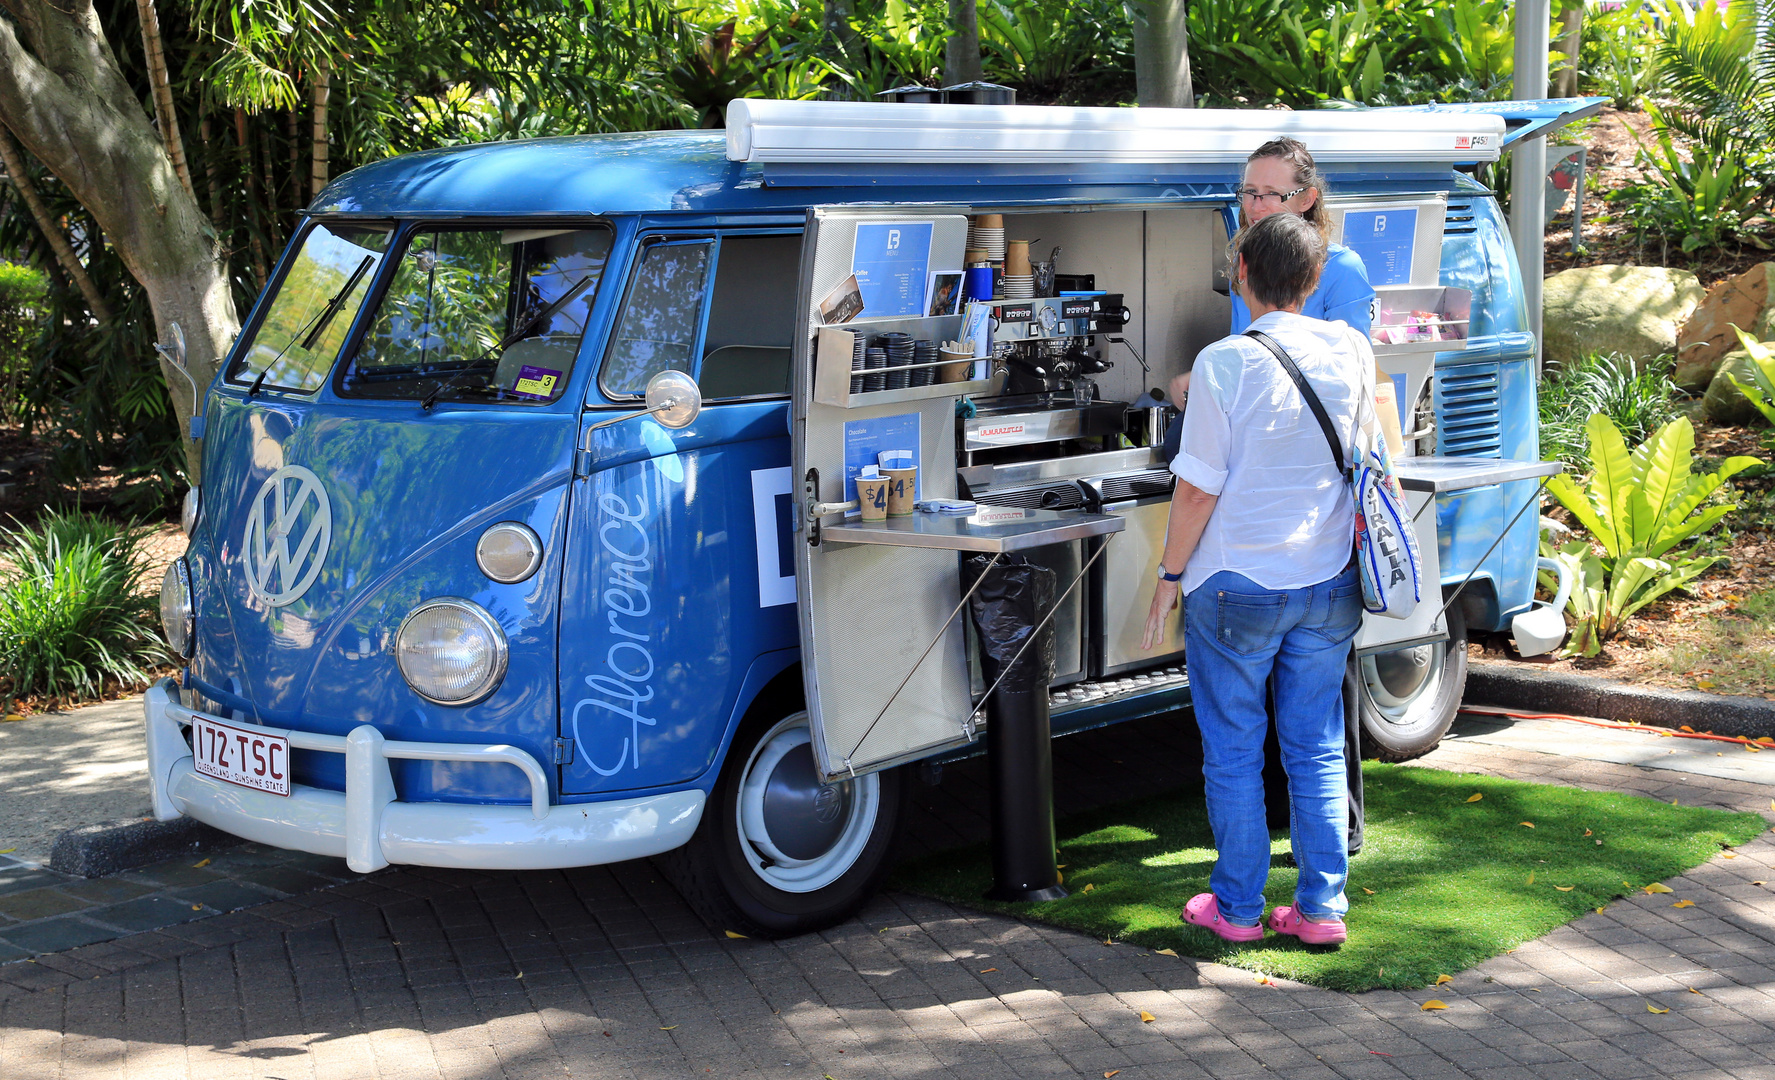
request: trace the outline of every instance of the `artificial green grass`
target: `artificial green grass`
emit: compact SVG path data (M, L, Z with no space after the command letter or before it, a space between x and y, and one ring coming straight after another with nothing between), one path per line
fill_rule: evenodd
M1340 948L1313 947L1271 932L1261 942L1237 946L1179 919L1184 902L1207 889L1215 854L1200 787L1095 810L1059 823L1060 851L1069 898L1037 904L998 903L981 898L991 881L986 844L931 855L899 869L893 886L986 910L1012 914L1152 948L1162 948L1341 991L1425 986L1519 945L1643 886L1680 874L1725 848L1745 843L1767 828L1758 815L1668 804L1646 798L1371 762L1365 765L1366 833L1364 850L1350 862L1348 942ZM1266 893L1269 905L1292 902L1297 872L1279 864L1289 845L1285 836L1273 843L1274 864Z

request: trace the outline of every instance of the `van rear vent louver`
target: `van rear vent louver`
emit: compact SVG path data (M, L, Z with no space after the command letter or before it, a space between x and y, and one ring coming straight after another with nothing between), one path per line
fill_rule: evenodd
M1448 205L1445 221L1444 235L1452 235L1473 234L1477 232L1472 204L1468 202L1457 203L1452 202Z
M1447 456L1474 457L1502 457L1499 391L1501 370L1498 363L1443 367L1436 372L1436 411L1438 434L1438 453Z

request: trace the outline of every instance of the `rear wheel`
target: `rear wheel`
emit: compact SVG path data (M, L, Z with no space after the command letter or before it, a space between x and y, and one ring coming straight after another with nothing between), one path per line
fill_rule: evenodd
M694 909L712 926L757 936L784 937L827 927L852 916L874 894L887 870L904 799L904 772L897 769L822 785L817 776L807 712L749 720L739 732L692 841L661 859L668 875Z
M1461 703L1467 671L1467 631L1459 603L1451 605L1445 613L1448 635L1447 641L1374 654L1351 660L1360 688L1359 700L1364 739L1384 760L1399 761L1415 758L1434 749L1451 726Z

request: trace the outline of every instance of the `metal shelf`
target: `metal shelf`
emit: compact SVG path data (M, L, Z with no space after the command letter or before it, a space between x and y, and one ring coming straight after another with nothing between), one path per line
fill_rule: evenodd
M1120 516L991 506L981 506L972 516L920 513L868 523L856 519L821 527L822 543L864 544L994 553L1009 552L1122 531L1127 523Z

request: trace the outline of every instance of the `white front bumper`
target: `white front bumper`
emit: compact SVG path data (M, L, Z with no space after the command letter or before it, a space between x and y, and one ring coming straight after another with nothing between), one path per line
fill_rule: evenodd
M182 729L200 714L180 703L176 686L164 680L151 686L145 697L146 740L154 813L160 821L186 815L233 835L279 847L345 858L351 869L365 873L393 863L471 869L549 869L605 864L662 853L687 843L699 823L706 795L697 789L624 800L549 806L546 775L534 757L512 746L386 741L374 727L363 724L344 737L266 728L266 733L287 736L295 748L343 754L346 758L345 793L294 784L289 798L249 789L197 773ZM387 762L390 758L499 762L521 769L531 781L531 806L398 801ZM217 722L238 723L216 715Z

